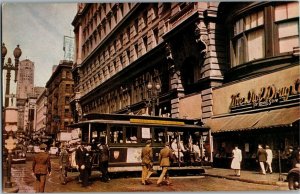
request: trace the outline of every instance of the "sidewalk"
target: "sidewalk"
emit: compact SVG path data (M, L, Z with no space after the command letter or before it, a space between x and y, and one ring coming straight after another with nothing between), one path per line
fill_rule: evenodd
M253 171L247 171L243 170L241 171L241 175L240 177L234 176L234 172L232 169L214 168L207 168L209 169L205 169L205 171L204 175L209 176L224 178L232 180L236 180L251 183L262 184L271 185L275 185L279 186L288 187L288 183L283 181L287 180L286 179L287 173L281 174L281 182L279 179L279 173L275 173L271 174L267 173L266 175L260 174L259 172Z
M13 178L11 179L12 183L12 188L5 188L5 183L7 179L7 177L5 176L3 176L2 183L2 192L5 193L18 193L19 189L17 185L14 181Z

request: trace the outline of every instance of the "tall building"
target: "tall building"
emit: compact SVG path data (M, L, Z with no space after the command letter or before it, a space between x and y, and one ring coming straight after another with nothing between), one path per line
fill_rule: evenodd
M36 127L35 129L37 135L38 133L41 139L42 137L40 136L45 135L46 129L46 124L47 106L47 99L46 92L47 92L45 88L44 88L43 92L39 95L36 101Z
M71 114L70 105L70 97L73 92L73 86L74 82L73 80L71 71L73 62L72 61L68 61L62 60L56 68L54 72L46 84L47 92L46 91L47 101L47 116L46 131L47 135L51 135L55 140L57 136L61 132L67 130L66 126L72 123L73 121Z
M17 99L26 99L28 94L29 94L34 92L34 62L30 61L29 59L25 59L25 60L20 61L18 74L17 91Z
M79 3L77 13L73 21L75 36L75 61L72 68L75 93L71 101L75 120L83 114L92 113L112 113L161 115L175 117L200 119L211 128L214 139L213 149L215 161L219 164L227 164L234 144L238 144L243 152L245 168L255 168L253 161L258 143L269 144L274 151L284 151L288 146L299 145L299 129L299 79L299 2L206 2L169 3Z
M25 59L25 60L20 61L18 74L17 91L17 95L16 93L17 98L18 116L18 129L22 131L26 130L25 129L24 122L24 108L26 103L27 95L30 94L34 93L34 62L30 61L29 59Z

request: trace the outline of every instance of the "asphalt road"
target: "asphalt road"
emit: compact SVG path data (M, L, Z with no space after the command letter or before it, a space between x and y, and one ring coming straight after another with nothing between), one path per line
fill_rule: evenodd
M100 176L99 172L93 172L91 178L91 185L84 188L78 183L76 179L79 173L77 172L72 172L68 173L68 181L67 185L61 185L59 181L59 167L57 158L54 159L52 159L52 172L51 176L47 177L47 180L45 192L144 192L142 191L151 192L160 192L164 191L168 192L177 191L175 192L184 191L280 191L287 190L287 187L282 187L269 185L255 184L212 177L198 176L183 176L171 177L172 186L168 186L164 185L159 187L155 184L147 185L141 185L140 177L136 177L132 175L128 175L127 177L113 177L109 183L104 183L99 180ZM12 168L12 177L19 187L19 193L31 193L35 192L34 186L35 178L31 169L32 162L27 160L26 164L14 164ZM152 177L152 182L155 183L158 177Z

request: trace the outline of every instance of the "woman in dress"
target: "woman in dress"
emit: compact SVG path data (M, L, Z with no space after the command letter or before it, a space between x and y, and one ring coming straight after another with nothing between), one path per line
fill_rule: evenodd
M232 152L233 156L233 159L231 164L231 168L234 169L235 175L236 176L240 176L241 163L242 159L242 155L241 151L238 147L237 145L236 145Z

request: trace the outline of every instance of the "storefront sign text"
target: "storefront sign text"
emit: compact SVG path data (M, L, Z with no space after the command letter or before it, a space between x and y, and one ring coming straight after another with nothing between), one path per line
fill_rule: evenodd
M240 93L235 94L231 96L231 100L230 109L242 106L251 105L253 106L253 108L257 107L261 107L268 106L274 103L281 101L285 101L289 99L289 96L299 94L300 92L300 79L297 79L294 83L294 84L287 87L285 87L277 88L276 86L272 85L266 87L262 87L258 93L254 90L249 91L247 97L244 97L240 95Z

